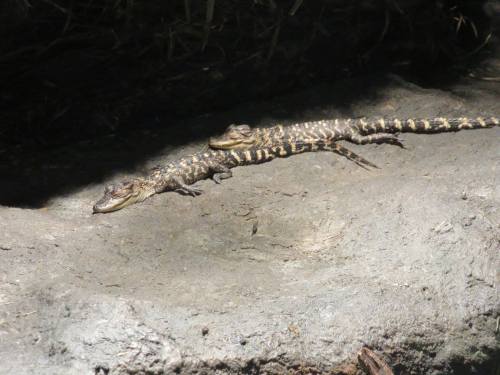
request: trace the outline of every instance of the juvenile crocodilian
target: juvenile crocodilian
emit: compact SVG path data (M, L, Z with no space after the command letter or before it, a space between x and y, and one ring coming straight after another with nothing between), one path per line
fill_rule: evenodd
M209 146L213 149L245 149L253 147L269 147L278 146L284 142L292 144L299 142L303 144L313 144L319 141L329 143L344 140L355 144L388 143L403 146L395 133L405 132L416 133L428 133L455 132L464 129L472 129L489 128L500 124L499 118L493 117L464 118L408 119L368 119L364 118L356 119L333 119L298 123L288 126L278 125L267 128L252 128L247 125L230 125L223 135L209 139ZM343 152L350 151L344 148Z
M223 179L232 177L231 168L247 165L263 163L277 158L305 152L321 150L336 152L340 151L345 155L358 163L369 165L372 164L345 149L341 146L328 142L303 143L299 141L291 143L285 141L278 146L246 149L228 150L209 150L196 153L153 169L147 177L139 177L107 186L102 197L93 207L93 213L105 213L119 210L129 205L143 201L154 194L169 191L177 191L195 196L202 192L198 187L189 186L202 179L211 178L218 184Z
M148 176L136 178L106 187L103 197L93 207L94 213L104 213L118 210L134 203L140 202L154 194L171 190L176 190L193 195L201 194L201 190L191 185L197 181L210 177L217 183L232 176L231 167L263 163L273 159L311 151L330 151L339 153L361 165L375 167L375 165L335 142L339 140L346 140L357 144L380 143L387 143L403 146L394 133L403 132L412 132L431 133L492 127L499 124L499 119L491 117L471 119L464 118L452 119L439 118L430 120L423 119L391 120L381 119L370 121L365 119L349 120L327 120L301 123L285 127L280 125L265 129L253 129L246 125L233 125L220 137L212 138L209 142L210 147L218 150L199 152L170 163L165 166L156 168Z

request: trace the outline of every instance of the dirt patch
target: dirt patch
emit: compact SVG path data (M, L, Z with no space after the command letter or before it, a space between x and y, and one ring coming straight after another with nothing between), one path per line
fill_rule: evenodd
M105 182L98 182L55 197L38 209L0 207L0 280L0 373L75 374L252 373L313 372L338 372L339 366L349 364L363 344L375 348L397 372L427 374L488 373L498 366L499 273L500 170L499 128L432 135L403 135L406 150L386 145L348 146L382 168L368 172L337 156L325 153L313 153L234 170L234 177L217 186L208 180L198 184L206 191L196 199L168 192L113 214L91 215L92 204L100 197ZM274 101L267 108L251 104L231 112L259 111L265 115L254 126L283 119L283 109L297 101L310 104L309 109L287 121L336 116L380 115L406 117L500 114L500 88L493 82L466 79L448 90L424 89L390 77L385 89L340 110L327 102L341 86L322 86ZM141 166L108 178L112 180L200 148L205 140L185 147L164 150ZM227 123L235 121L232 113L217 115ZM80 174L94 166L79 162ZM110 154L100 160L107 163L114 155Z

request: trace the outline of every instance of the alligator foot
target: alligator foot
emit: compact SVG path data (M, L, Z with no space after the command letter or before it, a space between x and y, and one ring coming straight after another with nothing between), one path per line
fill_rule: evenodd
M363 369L370 375L395 375L391 369L385 361L378 356L371 350L366 347L363 347L358 354L358 361Z

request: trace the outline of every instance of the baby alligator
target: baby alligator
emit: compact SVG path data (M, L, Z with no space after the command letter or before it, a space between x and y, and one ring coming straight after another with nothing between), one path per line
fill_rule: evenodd
M208 145L214 149L243 149L251 147L266 147L287 142L293 143L299 141L305 144L319 140L326 142L332 142L344 140L357 144L380 143L388 143L403 146L400 141L394 133L404 132L423 133L431 133L457 131L464 129L488 128L500 124L499 119L494 117L486 118L479 117L474 119L462 118L408 119L404 120L394 119L379 119L373 120L363 119L325 120L300 123L287 126L278 125L268 128L252 128L247 125L231 125L222 136L211 138Z
M176 190L194 196L202 193L201 189L190 186L197 181L211 177L218 184L223 179L232 177L231 167L263 163L278 157L285 157L303 152L320 150L333 151L343 148L329 142L320 141L306 144L299 141L292 143L285 141L279 145L271 147L229 150L209 150L205 152L199 152L170 163L165 166L153 169L149 175L145 177L136 178L116 184L109 185L105 189L103 197L93 206L94 213L104 213L118 210L135 203L143 201L152 195L160 192ZM355 159L356 154L348 155Z

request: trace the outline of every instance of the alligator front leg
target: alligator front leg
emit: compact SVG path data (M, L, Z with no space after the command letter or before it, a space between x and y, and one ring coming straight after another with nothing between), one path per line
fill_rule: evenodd
M177 186L175 190L180 192L194 196L196 196L202 194L203 190L200 189L193 186L189 186L185 184L183 180L179 177L174 177L173 179Z
M223 179L227 179L232 177L232 171L227 167L221 164L210 165L210 171L213 172L212 178L215 183L219 184L221 183Z

